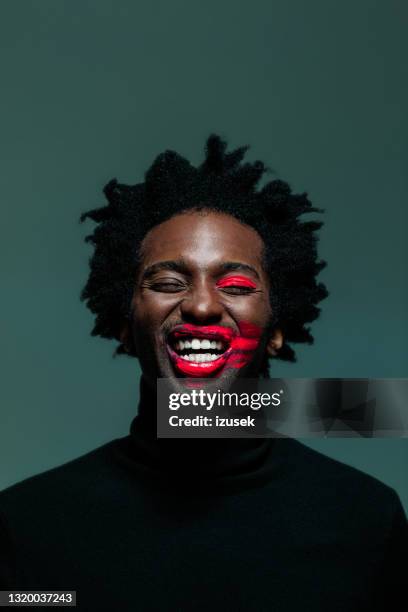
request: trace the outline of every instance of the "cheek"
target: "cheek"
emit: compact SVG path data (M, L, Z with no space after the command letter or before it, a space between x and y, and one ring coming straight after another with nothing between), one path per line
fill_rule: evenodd
M245 327L245 324L250 322L256 325L260 328L266 327L269 322L272 312L269 301L263 294L255 294L255 295L237 299L234 301L230 301L227 307L234 319L239 322L242 321Z
M177 303L173 296L161 294L151 294L146 296L140 295L133 300L133 307L134 319L142 326L146 326L149 328L160 326L166 318L172 311L175 307Z

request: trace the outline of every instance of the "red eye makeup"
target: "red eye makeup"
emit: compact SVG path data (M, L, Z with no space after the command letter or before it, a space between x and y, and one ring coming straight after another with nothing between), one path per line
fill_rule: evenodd
M250 289L256 289L256 283L249 278L245 276L236 276L231 276L223 278L217 281L216 286L217 288L236 287L242 287Z

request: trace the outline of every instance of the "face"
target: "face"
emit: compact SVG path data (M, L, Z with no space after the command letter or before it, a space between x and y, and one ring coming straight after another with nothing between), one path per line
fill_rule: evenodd
M279 330L271 330L271 310L269 298L269 281L262 264L263 241L256 231L228 215L209 211L200 212L194 211L178 215L152 229L145 237L141 250L141 262L132 302L132 318L123 328L122 341L132 346L140 361L144 377L155 388L157 378L181 379L196 377L229 381L228 386L237 377L257 377L266 352L273 354L282 345L282 336Z

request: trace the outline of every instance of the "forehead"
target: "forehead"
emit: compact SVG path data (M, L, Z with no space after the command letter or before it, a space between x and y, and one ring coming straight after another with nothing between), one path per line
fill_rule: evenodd
M177 215L150 230L142 242L141 254L143 263L147 265L163 260L182 259L191 264L208 267L214 266L225 261L235 261L259 267L262 265L262 257L264 244L259 234L251 227L242 223L230 215L211 211L193 211Z

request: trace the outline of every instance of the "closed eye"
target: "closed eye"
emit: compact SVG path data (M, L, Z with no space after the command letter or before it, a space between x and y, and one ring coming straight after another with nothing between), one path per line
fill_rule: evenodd
M176 293L185 290L185 285L179 282L162 281L160 282L156 282L145 285L149 289L157 292L168 293Z
M225 293L232 295L245 295L254 293L257 291L253 288L244 286L239 286L230 285L223 287L219 287L219 290L223 291Z
M228 293L241 295L250 293L256 290L257 285L253 280L246 276L240 275L235 274L235 275L222 278L217 281L217 288L224 290Z

